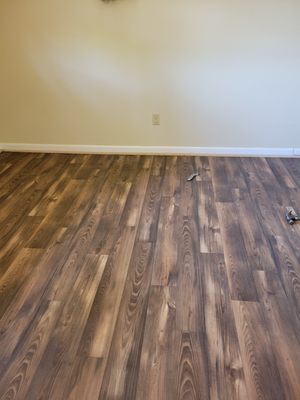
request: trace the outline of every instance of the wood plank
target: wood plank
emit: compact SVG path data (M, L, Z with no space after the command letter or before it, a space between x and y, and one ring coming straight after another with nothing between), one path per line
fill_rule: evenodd
M252 270L276 271L276 267L271 246L270 241L266 238L255 209L248 193L243 195L243 199L236 199L234 203L236 207L237 215L243 240L246 245L245 247L249 264Z
M260 399L281 400L285 398L283 387L277 364L274 356L270 338L262 311L261 305L257 302L237 301L233 301L232 303L240 346L243 363L248 394L250 399Z
M152 269L152 243L138 242L135 247L131 260L119 310L118 318L116 322L114 335L112 340L100 395L100 398L122 398L131 399L135 398L138 372L145 326L145 322L147 310L149 289L151 281Z
M156 234L158 224L160 204L161 204L161 190L162 178L161 176L151 175L149 181L146 192L145 199L141 216L141 220L137 236L138 240L143 241L150 242L156 241Z
M181 335L181 339L179 347L179 354L178 365L177 388L176 399L208 399L208 389L207 377L204 373L202 362L202 353L198 342L198 338L196 334L188 332L183 332Z
M225 164L226 168L227 178L229 185L233 190L237 190L241 193L243 193L247 188L247 186L241 165L241 158L239 157L233 157L231 158L229 157L225 159Z
M208 359L209 383L209 394L211 399L237 400L242 399L248 399L245 380L243 365L241 358L239 345L231 302L225 265L223 255L215 254L201 254L200 261L200 266L204 276L203 281L205 295L204 302L206 337Z
M177 190L179 190L180 177L178 174L177 168L178 158L177 156L170 156L172 157L167 157L165 170L164 177L162 185L162 197L168 197L175 196Z
M221 235L220 230L220 226L218 218L217 211L214 199L213 187L211 182L205 181L197 182L198 199L197 197L198 209L199 229L200 251L203 253L223 253L223 247Z
M284 189L294 191L298 188L295 181L290 174L288 170L284 164L281 159L268 158L267 162L272 172L276 178L280 186L286 188Z
M40 159L36 159L33 154L27 154L13 157L12 167L1 177L1 181L0 198L1 202L7 199L11 199L16 188L21 185L22 187L27 184L28 180L33 176L32 170L35 166L40 164L43 161ZM31 171L28 175L27 171Z
M225 159L221 157L211 157L209 160L210 164L210 168L212 173L212 180L214 189L215 199L216 202L230 202L233 200L232 193L232 189L229 182Z
M29 249L23 248L19 253L17 257L16 256L6 272L0 280L0 296L1 300L0 305L0 319L5 312L7 308L13 301L16 294L22 285L30 275L33 271L34 267L41 257L43 253L38 249Z
M64 394L63 398L70 400L86 399L91 400L98 400L101 387L102 379L104 371L102 358L88 357L82 355L78 355L73 365L72 374L71 380L69 385L64 385Z
M35 217L27 216L23 218L19 227L19 223L16 223L16 226L12 226L12 228L3 241L3 245L0 250L1 264L0 273L0 277L2 277L13 262L15 258L18 258L19 254L26 246L31 237L37 230L42 222L43 218L34 216Z
M177 229L180 213L180 195L181 197L180 186L181 177L178 171L178 157L170 157L167 161L166 168L161 190L162 195L158 222L156 243L155 247L152 285L169 285L176 284L177 256L178 251L177 248L178 236Z
M199 156L194 158L195 164L195 172L196 172L200 175L196 178L203 182L206 181L211 182L212 180L212 178L210 166L209 157L205 156L201 156L200 158Z
M279 212L276 202L273 204L263 183L261 182L259 173L254 167L253 160L246 159L242 159L241 163L244 171L244 175L246 180L248 189L253 207L255 208L257 217L267 237L282 233L282 228L286 226L285 216L284 212L284 208L280 207L281 211Z
M176 283L175 275L177 274L177 258L178 248L177 244L178 240L178 233L176 229L179 212L179 208L175 203L173 197L163 197L161 203L159 219L157 237L155 248L152 282L153 285L171 285Z
M136 399L161 400L169 398L176 399L178 366L174 361L174 353L178 352L178 347L180 338L180 334L176 329L176 305L174 308L174 299L169 287L153 286L150 288L149 301L145 330L137 386Z
M286 168L289 172L292 178L297 187L300 188L300 164L298 159L288 158L284 159L281 159L281 161Z
M232 300L257 301L257 294L251 267L249 264L247 254L240 227L235 205L231 203L217 203L217 207L221 230L226 266L228 273L231 296Z
M132 226L138 226L141 212L143 206L143 202L148 184L150 175L150 169L152 164L152 160L151 156L146 158L141 158L136 175L134 175L131 188L124 208L120 222L121 225ZM145 161L149 162L149 166L144 167Z
M203 295L202 291L201 282L199 282L198 268L199 262L197 251L197 231L195 222L191 218L182 216L180 220L180 231L178 232L179 242L178 248L177 267L176 296L176 306L177 310L176 317L176 321L178 329L189 332L197 332L198 326L202 327L203 321L202 319L203 315L198 308L200 298L200 308L202 307L201 296Z

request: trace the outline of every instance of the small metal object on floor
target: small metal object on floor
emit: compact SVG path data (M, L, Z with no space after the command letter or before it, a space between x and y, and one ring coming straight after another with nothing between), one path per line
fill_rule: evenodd
M192 173L187 179L187 181L191 181L197 176L199 176L199 173Z
M300 221L300 215L296 213L296 212L293 207L287 207L286 210L286 218L287 222L291 225L293 225L295 222Z

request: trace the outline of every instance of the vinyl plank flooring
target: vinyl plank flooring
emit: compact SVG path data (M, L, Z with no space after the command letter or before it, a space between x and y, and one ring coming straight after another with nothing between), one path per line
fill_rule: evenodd
M4 153L0 157L0 399L107 400L298 400L300 396L299 376L300 372L300 223L290 227L285 220L285 206L300 204L300 159L119 155ZM195 171L199 174L189 183L187 177Z

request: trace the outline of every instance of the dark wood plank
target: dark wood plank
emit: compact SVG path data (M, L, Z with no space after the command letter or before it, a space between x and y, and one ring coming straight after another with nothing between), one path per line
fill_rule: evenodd
M207 181L211 182L212 180L212 178L210 166L209 157L203 156L199 157L195 157L195 172L196 172L200 175L196 178L199 180L203 181Z
M200 251L203 253L223 253L223 247L221 235L220 230L220 226L217 213L216 205L214 199L213 187L211 182L205 181L197 182L198 198L197 196L198 208L199 229Z
M27 247L28 242L33 234L38 230L43 220L43 217L30 216L22 217L22 222L20 221L15 224L12 223L11 228L9 233L8 231L3 241L3 245L0 250L1 264L0 273L0 277L2 277L10 267L16 257L17 259L20 251L21 253L23 249ZM11 222L16 221L13 217Z
M244 193L243 198L236 198L234 203L236 208L237 216L247 255L248 262L252 270L271 270L275 271L276 267L271 246L270 241L266 238L255 208L248 193Z
M203 275L205 324L206 330L206 342L208 358L209 382L209 393L211 399L237 400L242 399L248 399L243 366L241 358L239 345L231 302L228 282L223 254L201 254L200 261L200 267Z
M1 300L0 307L0 318L2 317L6 309L10 305L14 298L16 294L23 284L33 271L34 267L41 257L42 253L40 249L30 249L22 248L17 257L16 256L6 272L0 280L0 296Z
M281 400L285 398L282 382L276 361L274 356L270 338L262 311L262 306L258 302L234 301L232 303L240 346L243 363L249 399L260 399Z
M174 354L178 354L181 333L176 330L176 308L173 295L169 287L157 286L152 286L150 289L146 323L138 378L136 399L159 400L168 399L176 399L178 368L178 363L174 363Z
M154 264L153 268L152 285L171 285L176 283L175 276L177 268L178 238L178 233L176 229L179 212L179 207L175 204L173 196L171 197L162 197L158 226L157 239L155 245Z
M226 266L228 273L231 296L232 300L257 301L257 294L252 273L251 265L249 263L245 246L240 227L236 208L233 203L217 203L217 207L221 230Z
M152 243L138 242L132 255L118 316L107 362L100 395L100 398L118 398L131 399L135 398L141 351L144 333L152 271Z
M203 377L202 353L201 348L199 345L198 338L196 334L188 332L182 332L179 347L179 358L174 360L178 365L178 369L176 395L176 399L189 399L193 400L208 399L208 391L207 389L208 385L205 374Z
M281 160L281 161L289 172L293 180L299 189L300 187L300 166L299 159L286 158Z
M219 157L211 157L209 161L210 163L210 167L212 174L212 180L214 189L215 197L215 202L230 202L233 200L232 193L232 188L229 182L227 169L226 166L226 159Z
M162 182L162 176L150 175L149 181L146 192L145 201L142 212L141 217L142 223L139 224L139 230L137 236L138 240L145 241L156 241L156 234L158 223L160 206L161 202L161 195L160 191Z
M63 398L70 400L86 399L91 400L98 400L102 382L102 378L104 369L103 364L104 360L102 358L90 357L81 354L77 356L73 364L72 371L72 376L69 384L64 386L63 390L64 394Z

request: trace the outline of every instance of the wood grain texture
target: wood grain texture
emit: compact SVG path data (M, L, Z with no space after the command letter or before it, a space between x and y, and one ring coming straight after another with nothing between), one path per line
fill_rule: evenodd
M257 301L257 294L252 272L252 267L248 259L246 249L246 245L243 238L236 208L234 203L217 203L217 208L220 221L222 237L223 237L225 259L228 270L229 282L231 294L231 298L234 300Z
M178 372L179 368L178 361L175 363L175 355L180 347L180 332L176 328L176 304L174 298L174 288L166 286L152 286L150 289L144 337L140 363L137 387L136 398L141 399L145 398L150 400L165 399L176 399L176 394L178 385Z
M243 363L249 398L268 399L272 400L281 399L285 397L278 367L274 355L270 337L265 322L261 305L257 302L249 302L233 301L233 307ZM268 381L270 385L266 385Z
M205 323L206 329L208 333L207 338L207 347L209 371L209 393L211 399L248 399L244 374L243 364L241 358L230 294L224 259L223 254L201 254L200 261L200 265L204 275L204 301Z
M283 290L278 274L273 272L258 271L254 274L261 302L266 319L267 329L270 336L275 357L279 368L279 372L282 380L286 398L296 399L300 392L300 383L298 378L300 375L300 365L299 361L300 353L300 339L299 335L300 325L300 321Z
M300 160L212 157L34 154L0 153L0 399L35 400L39 399L72 400L298 400L300 396L300 223L289 227L284 218L284 207L290 205L297 209L300 204ZM199 175L188 183L187 178L194 171Z
M151 281L152 267L152 243L138 242L131 258L126 281L113 336L106 366L103 383L101 389L100 398L118 398L122 397L130 399L135 397L140 357L140 353L144 335L146 315L148 305L149 289Z

